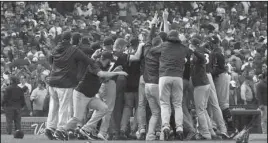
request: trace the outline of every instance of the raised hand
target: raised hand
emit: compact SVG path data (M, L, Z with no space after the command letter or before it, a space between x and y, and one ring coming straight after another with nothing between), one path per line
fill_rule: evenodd
M167 9L165 9L162 16L163 18L163 20L167 20L168 18L169 13L168 13Z
M98 56L102 53L101 49L99 49L95 51L92 56L93 59Z
M156 11L155 14L151 22L152 24L156 24L158 20L158 13Z

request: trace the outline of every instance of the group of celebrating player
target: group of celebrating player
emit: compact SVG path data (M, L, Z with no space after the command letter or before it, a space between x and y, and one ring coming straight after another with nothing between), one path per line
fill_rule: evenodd
M192 36L187 42L181 40L178 31L174 30L169 31L169 26L167 21L168 13L166 10L163 14L164 31L156 33L158 14L156 13L150 24L150 32L145 30L143 34L143 42L136 44L128 43L124 38L117 38L114 42L112 38L105 38L103 47L97 50L90 57L80 49L72 45L73 40L71 32L63 32L62 41L54 50L49 58L52 66L52 70L48 80L50 97L49 111L45 135L50 139L68 140L75 135L79 136L83 136L90 140L94 140L97 138L104 140L108 140L108 130L110 126L111 116L116 103L117 86L116 81L123 76L128 76L125 67L133 62L139 61L141 73L139 83L139 101L148 102L151 111L151 115L148 126L138 123L137 139L156 140L170 140L170 135L172 130L176 140L183 140L202 139L206 140L215 139L229 139L237 132L233 125L229 107L229 88L230 76L226 73L225 60L219 45L220 42L218 37L212 34L205 43L202 38L197 35ZM194 126L191 114L189 113L187 101L191 98L192 93L196 112L198 119L198 131ZM94 112L90 119L83 126L81 123L84 117L84 114L87 109L87 104ZM137 116L148 116L141 106L146 104L139 104ZM78 69L86 69L82 78L77 82ZM133 55L125 52L128 46L136 49ZM97 134L94 133L100 121L101 123ZM175 120L172 125L170 120ZM232 131L229 135L227 131Z

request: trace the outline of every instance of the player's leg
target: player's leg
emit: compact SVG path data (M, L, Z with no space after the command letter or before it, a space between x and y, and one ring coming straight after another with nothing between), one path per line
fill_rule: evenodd
M206 110L208 97L207 92L209 85L204 85L206 86L199 86L194 88L194 98L195 106L198 118L199 128L200 135L202 136L202 139L211 139L211 135L209 129L207 112Z
M7 129L7 133L10 135L12 132L13 123L14 117L14 111L12 107L6 107L4 108L6 117Z
M168 140L169 136L170 128L170 123L169 125L171 112L170 98L171 90L171 85L170 87L172 80L168 77L160 77L159 80L159 95L161 111L162 129L162 130L164 134L164 140Z
M115 102L114 111L112 113L109 129L109 133L112 135L112 139L117 140L119 139L120 125L123 111L124 101L124 96L126 85L126 77L122 76L118 76L117 80L116 81L116 98Z
M138 124L138 132L137 132L138 134L137 138L140 139L144 140L145 139L146 131L146 116L147 116L146 112L147 100L145 96L145 83L143 77L143 76L140 77L139 86L139 99L137 112Z
M263 109L261 109L262 116L261 119L262 130L263 134L266 134L267 132L267 106L263 106Z
M127 131L128 124L131 116L133 113L134 104L135 96L133 93L129 92L128 92L124 94L124 106L123 113L121 121L120 133L120 137L122 137L122 139L126 139L127 137L126 133Z
M49 110L47 120L47 124L45 132L45 134L50 140L55 139L54 134L55 131L57 127L58 119L59 106L59 102L58 95L54 88L55 87L49 87L49 93L50 97L49 104Z
M73 93L73 100L74 116L69 120L68 121L65 127L65 130L72 130L76 128L78 123L83 124L81 123L84 117L84 115L86 108L88 104L91 99L91 98L86 97L84 94L78 91L74 90Z
M218 98L219 105L222 111L223 115L223 117L225 121L226 122L228 127L228 131L232 132L236 132L236 130L233 124L233 120L230 112L229 105L229 90L230 76L226 73L221 73L214 81ZM232 134L231 137L233 136Z
M21 109L14 109L14 118L15 130L21 130Z
M149 104L152 114L151 118L149 122L148 131L146 138L146 140L156 140L156 128L158 124L161 119L161 115L159 101L159 89L157 84L145 84L145 94Z
M95 135L94 135L91 133L95 130L98 123L108 112L108 107L100 98L94 97L90 99L89 104L90 108L95 110L93 114L91 119L84 125L80 131L82 134L88 137L88 139L93 140L95 139Z
M183 140L183 113L182 108L183 90L183 82L182 78L178 77L170 77L171 80L172 78L172 82L171 97L172 101L171 101L173 105L175 111L175 115L176 131L176 138L179 140Z
M106 86L106 93L107 93L103 98L108 107L108 111L106 115L103 118L102 123L100 128L100 132L98 133L98 137L104 140L107 140L108 138L108 130L110 123L111 115L114 109L116 96L116 84L114 80L110 80L110 82L109 80Z
M195 130L193 123L192 117L189 112L189 99L190 97L188 96L194 96L189 94L193 93L189 91L192 90L190 86L190 84L188 80L183 80L183 98L182 102L183 118L183 122L184 130L188 132L187 137L184 139L189 140L193 139L196 133Z
M69 109L71 100L73 100L73 88L55 88L55 90L57 93L59 101L59 109L58 116L59 122L58 120L57 128L55 132L55 136L57 139L64 140L68 140L68 136L64 129L69 119L70 115Z
M222 113L222 112L219 105L216 91L215 87L211 74L207 74L208 80L209 78L210 86L208 90L209 97L208 102L208 111L209 109L211 113L209 114L212 114L212 122L214 121L219 129L220 133L225 136L227 137L229 137L225 135L227 135L227 128L226 128Z
M134 109L135 107L134 112L134 116L133 114L134 118L131 126L131 130L130 137L132 139L136 139L137 137L136 138L136 133L138 130L138 111L139 97L138 92L133 92L134 100Z

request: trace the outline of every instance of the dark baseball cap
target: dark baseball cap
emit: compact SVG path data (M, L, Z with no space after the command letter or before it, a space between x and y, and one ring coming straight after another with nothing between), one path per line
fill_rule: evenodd
M113 60L113 54L110 52L105 51L103 52L102 53L102 58L103 60L110 59L108 60Z
M192 37L190 41L191 41L192 44L196 46L201 44L202 40L201 42L201 37L197 35L196 35Z
M11 83L16 84L20 83L19 82L19 78L13 75L9 77L11 78L10 79Z
M161 44L162 40L160 36L156 36L158 37L153 38L152 43L153 46L159 46Z
M109 37L111 37L113 40L114 42L117 38L117 35L113 34L110 34Z
M63 32L62 36L62 40L66 41L71 40L72 35L71 32L67 31L66 31L64 32Z
M99 42L95 42L91 44L90 47L90 48L94 50L94 51L101 48L100 43Z
M196 38L193 38L190 40L192 44L196 46L200 45L201 41L200 40Z
M105 37L103 44L104 42L104 46L114 45L112 44L114 44L114 40L110 37L106 38Z
M171 30L167 35L168 40L171 40L180 41L179 37L179 33L175 30Z
M219 38L218 37L214 35L215 36L210 37L210 42L212 42L214 44L218 44L219 42Z
M161 32L160 31L158 35L161 37L162 41L166 41L167 37L167 33L162 31Z
M139 43L139 39L137 37L133 37L132 39L131 37L130 44L132 46L137 46Z

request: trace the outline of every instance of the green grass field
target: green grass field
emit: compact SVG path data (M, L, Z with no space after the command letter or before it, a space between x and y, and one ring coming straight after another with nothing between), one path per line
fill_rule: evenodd
M61 141L52 141L48 140L45 136L39 135L25 135L23 139L14 139L12 135L1 135L1 143L59 143L63 142L76 143L87 143L87 141L85 140L79 140ZM267 141L267 134L251 134L250 136L249 143L266 143ZM225 141L227 140L218 141L213 140L209 141L169 141L167 142L170 143L235 143L235 141L233 140ZM168 141L141 141L132 140L128 141L107 141L109 143L149 143L161 143L166 142ZM91 143L105 143L106 141L91 141Z

